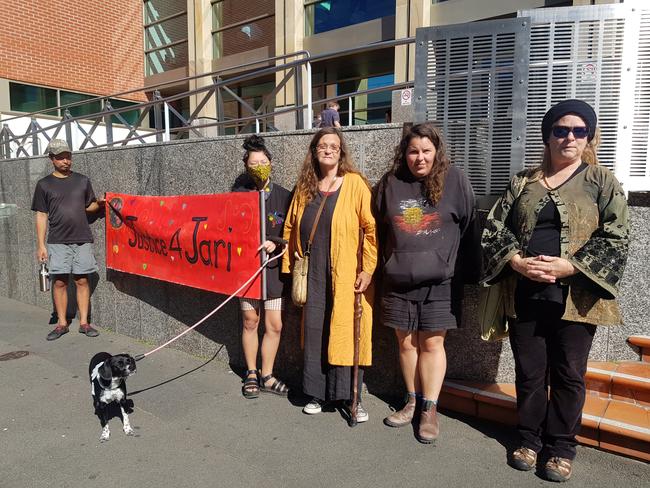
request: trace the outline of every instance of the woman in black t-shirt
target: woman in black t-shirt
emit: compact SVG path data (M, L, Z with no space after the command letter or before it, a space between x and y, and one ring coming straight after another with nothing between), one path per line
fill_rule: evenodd
M289 390L284 383L273 376L273 367L279 344L282 326L281 316L285 291L285 278L281 275L279 262L275 261L267 266L266 271L267 298L264 302L265 330L261 347L262 369L257 371L257 355L259 346L258 331L262 301L248 298L240 298L240 305L243 317L242 345L247 367L242 393L244 397L251 399L258 397L260 391L286 396ZM277 243L282 235L284 222L291 198L291 193L281 186L270 181L272 153L266 148L263 138L254 134L245 139L243 147L246 151L243 158L246 174L235 184L234 191L260 191L264 193L265 203L265 223L267 240L263 242L261 247L270 255L282 250Z

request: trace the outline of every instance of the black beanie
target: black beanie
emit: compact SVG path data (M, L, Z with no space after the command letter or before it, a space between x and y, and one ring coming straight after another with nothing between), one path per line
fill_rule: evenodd
M544 116L542 122L542 134L544 145L548 142L554 122L568 114L574 114L583 119L588 129L588 142L594 138L597 124L597 116L593 108L587 103L581 100L575 99L570 99L558 103L549 109Z

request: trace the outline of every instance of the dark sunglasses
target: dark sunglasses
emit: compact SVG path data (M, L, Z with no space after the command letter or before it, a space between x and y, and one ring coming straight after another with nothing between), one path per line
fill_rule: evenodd
M582 139L587 137L589 133L588 128L583 126L574 127L560 126L554 126L552 129L552 133L554 137L559 138L564 138L568 137L569 133L573 133L574 137L577 139Z

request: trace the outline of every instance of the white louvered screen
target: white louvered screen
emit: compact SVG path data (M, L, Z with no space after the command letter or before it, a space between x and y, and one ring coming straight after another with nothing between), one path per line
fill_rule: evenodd
M543 148L540 131L541 119L551 105L568 98L580 98L593 105L598 115L598 124L601 130L601 140L598 156L601 164L613 170L626 190L650 189L648 161L650 117L650 12L628 4L526 10L519 13L522 18L531 17L531 32L528 101L526 116L526 135L525 166L530 167L539 164Z
M418 30L416 44L415 108L417 121L432 120L442 131L448 146L450 159L467 173L477 195L497 194L505 187L516 166L521 167L522 156L515 141L523 139L523 123L513 117L513 105L526 106L524 96L529 23L517 18L503 21L490 21Z
M635 47L637 51L634 97L634 106L632 118L632 128L629 176L629 185L631 190L650 190L650 61L650 10L639 9L639 33Z

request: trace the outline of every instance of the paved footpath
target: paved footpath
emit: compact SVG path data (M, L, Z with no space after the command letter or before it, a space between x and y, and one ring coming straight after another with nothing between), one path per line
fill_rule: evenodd
M138 362L138 373L127 382L135 405L131 420L138 434L134 437L124 436L118 417L110 421L111 441L99 444L100 426L93 414L86 369L92 355L99 351L141 353L151 348L142 342L106 331L93 340L76 333L76 320L69 333L53 343L45 341L49 312L0 297L0 355L14 351L29 351L24 357L0 362L0 488L77 487L266 487L519 487L551 485L532 473L518 472L506 466L506 448L515 441L511 428L459 416L441 415L441 435L435 447L418 444L411 429L390 429L380 421L389 411L387 404L368 394L364 402L370 414L370 421L351 430L338 412L330 411L314 417L301 414L301 398L284 399L270 395L246 401L240 394L240 380L225 364L166 349ZM650 465L590 448L580 447L571 487L650 487Z

